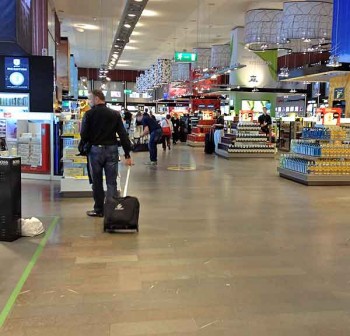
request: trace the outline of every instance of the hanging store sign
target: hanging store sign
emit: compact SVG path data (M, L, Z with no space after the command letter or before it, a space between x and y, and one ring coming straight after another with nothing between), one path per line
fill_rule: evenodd
M182 52L175 52L174 57L175 62L183 63L187 63L196 62L198 58L198 56L196 53Z
M29 90L29 62L28 58L5 57L5 85L6 89Z

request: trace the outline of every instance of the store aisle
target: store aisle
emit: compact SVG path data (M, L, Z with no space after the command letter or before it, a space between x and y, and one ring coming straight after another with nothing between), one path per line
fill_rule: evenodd
M348 335L350 331L349 261L350 255L350 229L348 217L350 187L306 187L279 178L276 172L277 161L266 159L253 159L230 161L204 155L202 149L193 149L177 145L170 153L160 153L160 165L156 168L142 166L147 154L135 155L137 165L133 168L130 194L138 196L141 203L140 234L111 235L102 233L101 219L86 218L85 213L93 203L87 199L59 199L55 184L25 182L25 215L60 216L60 222L24 287L0 335L23 336L96 336L203 335L258 336L335 336ZM28 192L36 196L29 202Z

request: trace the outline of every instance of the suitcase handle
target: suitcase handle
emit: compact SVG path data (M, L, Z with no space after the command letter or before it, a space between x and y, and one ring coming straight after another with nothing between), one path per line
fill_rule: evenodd
M123 197L126 197L127 195L128 186L130 177L131 167L129 166L128 165L127 174L126 180L123 193Z

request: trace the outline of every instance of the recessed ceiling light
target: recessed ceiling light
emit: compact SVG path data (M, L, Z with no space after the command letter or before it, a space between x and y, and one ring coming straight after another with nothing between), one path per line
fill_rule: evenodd
M82 28L76 28L76 29L78 32L83 33L85 30Z
M137 14L129 13L128 16L131 17L135 17L136 15Z
M99 30L99 27L95 25L85 24L74 24L73 26L77 28L81 28L87 30Z
M126 64L121 64L119 63L115 65L118 67L127 67L130 65Z
M118 63L131 63L131 61L129 60L119 60Z
M141 16L151 17L158 16L158 13L155 11L146 9L142 12Z
M144 0L135 0L135 2L142 2Z
M124 24L124 27L127 28L131 28L131 25L129 24Z
M125 48L127 50L134 50L139 49L137 47L126 45Z

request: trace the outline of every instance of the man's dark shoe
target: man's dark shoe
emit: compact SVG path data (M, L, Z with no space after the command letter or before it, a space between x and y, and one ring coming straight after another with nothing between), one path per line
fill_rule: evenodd
M86 212L87 216L92 217L102 217L105 215L101 214L103 213L97 212L94 210L90 211L88 211Z

